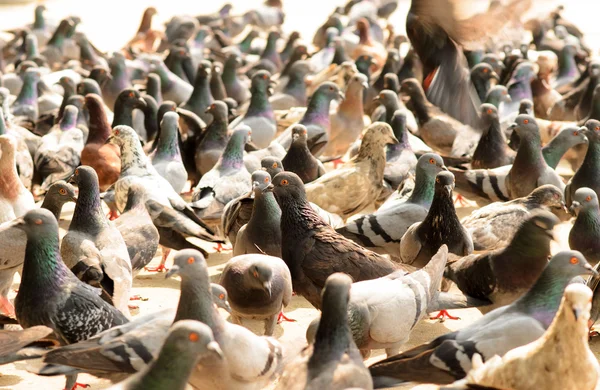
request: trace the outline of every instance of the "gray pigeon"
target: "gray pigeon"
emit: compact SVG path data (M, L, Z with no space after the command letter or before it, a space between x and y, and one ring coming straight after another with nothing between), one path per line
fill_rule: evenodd
M227 262L221 274L220 283L227 290L228 298L232 311L232 317L235 323L241 324L241 318L250 318L265 319L265 335L272 336L277 322L284 317L282 309L290 303L292 295L292 282L290 272L287 266L280 258L258 254L248 254L250 255L235 256Z
M537 281L526 294L512 304L495 309L463 329L438 337L432 341L376 363L369 367L376 388L380 388L386 386L390 387L399 381L412 381L432 383L449 383L464 377L471 368L471 357L478 352L484 360L496 355L502 356L511 349L524 345L541 337L553 320L559 308L563 293L570 280L576 276L595 273L581 253L574 251L563 251L555 255L547 265Z
M188 175L184 165L179 147L179 115L174 112L167 112L163 117L160 126L160 133L157 147L149 157L154 167L159 174L168 181L177 193L181 193L188 179Z
M233 256L252 253L261 253L272 256L281 257L281 232L280 227L281 211L274 197L272 190L273 188L270 175L265 171L259 170L252 173L252 186L254 194L254 198L252 214L247 224L241 227L237 234L233 249Z
M216 101L206 109L206 112L212 114L213 120L208 125L204 132L201 140L197 143L195 153L195 162L198 172L203 175L210 171L220 158L228 142L228 130L227 105L221 101Z
M132 282L132 268L126 244L118 229L113 226L107 219L101 206L97 173L91 167L82 166L77 168L69 181L76 184L79 189L78 199L67 234L63 238L61 245L61 255L65 264L83 281L96 287L102 288L117 308L126 315L129 315L128 305Z
M213 334L210 327L197 321L186 320L177 322L169 329L169 333L157 357L145 369L127 379L127 380L109 388L113 390L144 390L152 388L157 388L177 390L183 390L187 388L188 379L194 369L197 360L213 360L221 361L224 357L218 343L214 341Z
M586 122L585 126L580 129L585 135L589 141L588 149L583 162L580 168L575 173L568 183L565 189L565 200L567 207L570 207L572 198L577 190L582 187L592 188L598 194L600 191L600 182L597 175L600 171L600 121L591 119Z
M287 171L295 172L302 180L306 184L312 182L322 176L326 173L325 169L322 163L311 154L307 144L307 131L306 127L300 124L292 125L292 142L287 152L281 161Z
M586 187L581 187L575 192L570 209L576 213L576 218L569 234L569 247L574 250L577 250L583 253L591 264L594 265L600 262L600 255L599 251L600 239L600 210L598 202L598 197L594 190Z
M298 357L287 366L276 388L281 390L286 389L325 389L340 390L351 388L373 389L372 380L363 362L359 351L353 339L347 314L352 280L349 276L341 273L335 273L328 277L323 290L322 299L323 304L321 320L315 336L315 344L305 348Z

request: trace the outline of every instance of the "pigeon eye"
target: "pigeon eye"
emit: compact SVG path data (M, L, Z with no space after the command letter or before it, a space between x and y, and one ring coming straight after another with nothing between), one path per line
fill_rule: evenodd
M554 194L554 198L557 199L559 199L559 195L558 194Z
M578 264L579 260L575 257L571 257L569 261L570 261L570 263L574 265Z
M280 184L283 186L287 186L288 184L288 180L284 179L282 180L281 180Z
M600 130L600 126L596 126L595 129L596 131Z
M429 163L431 164L435 164L435 159L434 158L430 158Z
M440 179L438 178L436 178L436 183L440 183Z
M219 295L219 299L223 300L225 298L225 294L222 293Z
M487 111L488 112L486 113L491 115L493 111L492 109L488 109Z
M527 120L526 118L523 122L524 124L528 124L529 122L528 118Z
M195 261L194 257L188 257L187 262L189 264L193 264Z
M64 195L68 194L66 193L68 192L64 189L60 189L59 192L59 194Z
M74 174L77 176L79 175L79 170L76 170Z
M113 134L118 136L120 132L119 130L115 130L114 132L115 133Z
M272 168L277 168L278 166L278 164L277 163L273 163L272 166Z
M34 219L34 224L39 225L40 225L44 222L40 219L36 219L35 221Z
M258 273L255 269L253 272L253 276L256 278L258 278Z
M265 81L268 77L265 73L262 77Z
M135 97L134 96L134 93L133 92L129 92L128 96L131 98Z
M269 181L269 178L265 178L264 181L266 183L270 182Z
M488 73L488 69L487 68L483 68L483 73Z
M578 136L579 134L579 132L578 131L574 131L573 134L574 136Z
M591 201L592 197L589 195L585 198L586 202L587 202Z
M193 332L191 333L190 333L188 337L190 341L195 342L197 342L199 339L199 335L197 333Z
M334 89L331 85L329 88L330 91L333 91Z

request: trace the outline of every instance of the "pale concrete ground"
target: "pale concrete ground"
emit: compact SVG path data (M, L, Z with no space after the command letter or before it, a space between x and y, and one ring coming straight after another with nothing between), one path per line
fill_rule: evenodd
M57 20L68 14L81 16L83 23L81 28L101 50L117 50L136 32L143 9L151 4L157 8L160 23L168 20L172 15L186 13L195 14L212 12L218 9L222 2L173 0L165 1L127 1L105 0L101 2L93 2L73 0L55 0L46 2L51 17ZM179 282L175 279L165 279L164 275L142 271L135 280L132 293L146 297L148 301L138 302L140 308L135 314L146 314L177 305L179 294ZM299 30L306 40L312 39L312 33L325 19L335 5L343 4L345 1L313 0L284 0L287 13L285 31ZM42 378L25 371L36 362L20 362L0 367L0 390L13 389L17 390L32 389L61 389L64 384L64 377ZM413 331L405 349L427 342L440 335L466 326L482 315L475 309L453 310L462 320L441 322L422 320ZM275 336L284 343L302 339L308 325L319 313L303 298L295 296L285 313L298 322L286 322L277 326ZM596 51L600 45L600 30L594 20L600 5L591 5L589 1L573 0L565 3L567 7L566 16L578 22L580 27L588 34L588 42ZM0 28L5 29L16 27L32 21L34 3L16 6L0 6ZM225 263L231 256L231 252L215 253L210 244L205 244L205 248L211 252L208 262L213 281L217 281ZM553 252L568 248L567 238L570 227L568 222L557 227L558 242L553 244ZM403 31L405 15L409 5L409 1L402 1L399 9L390 19L398 31ZM92 385L91 390L108 388L110 383L88 375L81 375L78 381ZM260 3L260 0L228 0L240 12ZM61 223L61 232L68 228L73 207L69 204L65 209ZM263 322L245 321L246 325L259 334L263 332ZM558 2L533 0L538 9L548 9ZM367 362L372 363L383 358L383 351L375 351ZM476 0L472 2L474 11L485 7L487 1ZM459 217L467 216L474 208L458 208ZM592 349L600 357L600 345L595 339L592 343ZM156 266L161 258L159 252L151 265ZM401 388L412 388L408 385Z

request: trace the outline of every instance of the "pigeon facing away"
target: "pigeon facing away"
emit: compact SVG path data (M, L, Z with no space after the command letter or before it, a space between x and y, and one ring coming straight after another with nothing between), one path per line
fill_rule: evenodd
M294 291L306 298L316 309L321 307L320 294L326 280L333 272L344 272L351 276L355 281L367 280L385 276L401 268L382 256L368 250L336 233L310 206L306 198L303 184L298 176L290 172L280 172L273 180L275 196L282 212L281 222L282 244L282 258L289 267L292 277Z
M188 179L188 175L184 165L179 147L179 127L178 123L179 119L179 115L174 112L168 112L162 117L160 135L158 139L158 144L154 152L149 156L156 171L171 184L176 193L181 193Z
M580 284L575 283L567 287L559 310L547 331L537 340L509 351L502 357L495 356L483 364L479 355L473 357L473 368L467 375L466 382L475 384L505 388L516 388L525 390L542 388L551 389L597 389L600 381L600 366L588 344L588 324L592 295L589 288ZM552 366L551 370L545 369Z
M111 387L112 390L142 390L152 388L165 388L176 390L186 390L188 380L198 360L216 360L220 362L223 358L223 354L217 342L215 342L210 327L197 321L186 320L178 322L172 326L157 358L142 371L132 376L125 381Z
M529 217L524 221L515 233L507 247L483 254L474 254L463 258L449 265L445 277L455 282L460 290L466 295L483 300L489 300L497 306L509 304L521 296L530 289L546 266L550 251L550 243L553 238L553 228L559 222L558 218L548 211L539 210L531 213ZM481 309L487 310L488 306Z
M575 193L573 197L570 209L575 212L577 216L569 234L569 248L582 252L593 266L600 261L599 251L600 239L600 209L598 203L598 197L592 189L585 187L580 187Z
M590 188L598 194L600 190L600 182L598 179L598 174L600 171L600 121L591 119L586 122L585 126L580 129L589 140L588 149L583 162L581 166L570 180L565 189L565 200L567 207L571 206L572 199L575 193L579 188L584 187Z
M314 181L326 173L325 169L322 163L311 154L307 144L307 131L306 127L300 124L292 125L292 142L286 155L281 161L286 170L297 174L303 181L306 184Z
M265 319L265 335L272 336L277 322L283 315L283 308L290 303L292 295L292 282L290 272L287 266L280 258L258 254L251 254L247 255L236 256L228 261L221 274L220 284L227 290L228 298L232 311L233 321L241 325L241 318L252 318Z
M575 251L564 251L556 254L548 264L536 282L526 294L512 304L495 309L463 329L439 337L430 342L374 364L369 368L374 380L375 387L388 386L403 380L431 383L449 383L464 377L471 368L471 359L476 352L485 360L497 355L501 356L510 350L536 340L543 335L552 322L559 308L563 293L572 278L579 275L587 275L595 272L580 253Z
M352 279L347 275L340 273L335 273L327 278L323 291L321 320L315 336L314 345L305 348L297 358L286 368L279 382L277 389L333 389L338 390L352 388L373 389L372 380L362 360L360 353L353 340L347 314Z
M538 187L527 196L506 202L495 202L473 211L470 215L463 218L461 223L471 236L476 251L489 251L503 248L508 245L521 225L531 214L534 210L543 209L553 212L564 209L563 192L556 187L548 184Z

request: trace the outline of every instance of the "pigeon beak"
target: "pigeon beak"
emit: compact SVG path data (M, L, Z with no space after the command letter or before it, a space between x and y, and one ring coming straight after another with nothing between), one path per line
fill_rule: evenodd
M493 71L492 71L490 75L490 78L496 80L498 83L500 80L500 79L497 73Z
M447 167L444 165L443 165L440 167L442 171L448 171Z
M272 295L271 286L271 282L268 281L263 283L263 286L265 290L268 294L268 295L270 299Z
M575 201L574 200L569 208L569 211L574 214L577 215L579 210L581 206L581 205L579 202Z
M339 91L338 94L338 98L342 101L346 100L345 99L345 94L343 92Z
M504 102L508 103L512 102L512 99L510 95L509 94L505 94L507 95L504 95Z
M373 102L376 103L381 103L381 100L379 96L375 96L373 99Z
M210 106L206 108L204 112L205 113L210 113L211 111L211 106Z
M229 313L231 314L232 312L231 306L230 306L229 302L225 300L223 303L224 309L225 310Z
M391 135L389 141L390 144L399 144L399 142L397 138L393 135Z
M208 343L206 347L208 351L215 355L218 359L223 360L224 358L223 352L216 341L213 341Z
M295 141L299 138L299 134L295 133L292 135L293 142L294 141Z
M275 187L274 186L271 182L266 188L269 191L273 191Z
M362 83L363 88L367 89L369 88L369 84L365 81L363 82Z
M165 279L167 279L175 275L178 275L180 271L180 267L177 265L173 264L171 268L169 270L165 275Z
M105 144L115 144L114 139L116 137L112 136L109 136L105 142Z
M71 184L75 184L77 183L75 179L75 175L73 174L67 179L67 183Z
M260 183L257 181L253 181L253 182L252 186L253 190L256 190L258 187L259 189Z
M516 123L512 123L508 128L508 130L514 131L517 127L518 125Z
M587 273L590 274L596 277L599 275L597 271L588 263L586 263L585 266L586 270L590 271Z
M583 314L584 310L582 308L578 307L573 307L572 310L576 321L578 321L581 315Z
M450 197L452 195L453 187L452 185L445 185L444 188L447 192Z
M139 109L143 109L147 107L147 105L144 99L143 98L139 98L134 106L134 107Z
M584 134L583 137L582 143L585 144L589 144L589 140L588 139Z
M13 227L22 230L26 224L23 218L17 218L7 223L6 227L8 228Z

